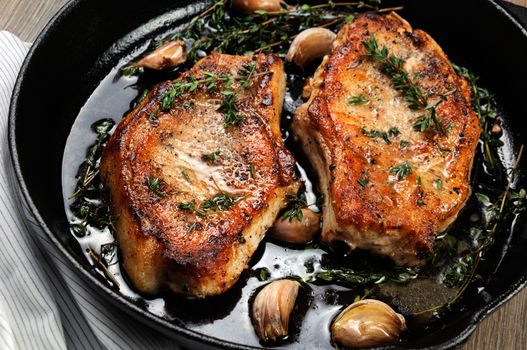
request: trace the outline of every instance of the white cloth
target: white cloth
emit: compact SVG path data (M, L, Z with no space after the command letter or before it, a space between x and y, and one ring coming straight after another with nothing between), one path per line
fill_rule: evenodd
M17 207L17 203L13 200L7 172L10 163L7 138L7 120L11 93L22 62L31 45L21 41L11 33L0 31L0 294L0 349L145 349L179 349L174 341L145 326L104 300L75 271L54 247L44 233L38 236L30 233L27 221L20 216L21 211Z

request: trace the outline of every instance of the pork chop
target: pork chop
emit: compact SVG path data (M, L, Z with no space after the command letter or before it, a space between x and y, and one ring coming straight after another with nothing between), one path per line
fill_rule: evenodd
M113 220L125 270L136 288L145 293L156 293L161 287L168 287L175 292L190 297L199 298L223 293L235 283L270 226L286 203L286 196L297 193L299 183L294 172L294 158L283 146L279 125L285 87L283 64L278 57L262 54L251 57L225 55L213 52L175 81L162 83L154 87L145 99L121 121L103 153L101 164L101 176L109 191Z
M470 194L470 175L481 126L470 105L470 90L466 81L457 75L447 57L435 41L425 32L413 29L408 23L395 14L363 14L340 30L330 55L326 56L305 91L310 94L308 101L297 109L293 125L293 132L318 174L324 196L322 240L329 244L343 240L351 249L360 248L389 257L402 266L420 264L432 252L435 237L455 220ZM406 81L418 88L406 91L402 86ZM428 104L423 108L423 99Z

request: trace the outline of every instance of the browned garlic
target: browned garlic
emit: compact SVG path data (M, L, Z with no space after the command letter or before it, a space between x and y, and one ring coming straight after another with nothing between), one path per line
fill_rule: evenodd
M325 28L317 27L315 28L310 28L303 31L296 36L291 45L286 56L286 61L294 63L304 69L309 63L330 53L332 49L336 34Z
M175 40L174 41L170 41L161 46L134 64L135 67L143 67L158 70L174 67L185 62L187 58L184 41Z
M300 220L294 218L293 220L283 219L278 219L275 223L271 231L271 236L276 239L284 242L293 243L306 243L314 239L320 228L320 215L307 208L302 208L302 219Z
M260 10L271 12L272 11L278 11L281 9L281 5L282 1L280 0L232 0L232 4L235 9L242 12L254 12Z
M266 286L257 294L252 307L252 319L255 330L259 338L265 341L276 341L288 335L288 328L290 315L294 308L300 285L297 281L283 279L285 280L277 280L272 282Z
M367 347L396 342L398 340L400 333L406 329L405 320L403 316L397 313L388 305L377 300L370 299L366 299L354 303L349 306L340 313L334 321L331 328L332 341L342 346L355 348L360 347Z

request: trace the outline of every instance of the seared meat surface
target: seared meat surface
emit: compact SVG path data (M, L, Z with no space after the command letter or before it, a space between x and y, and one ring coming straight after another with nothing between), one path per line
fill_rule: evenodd
M134 285L143 293L154 293L166 286L177 293L199 298L222 293L236 282L264 235L286 203L286 195L296 193L300 184L294 174L294 158L283 146L279 125L285 86L283 64L276 56L258 55L253 57L233 56L212 53L175 81L162 83L154 87L147 97L120 123L104 151L101 164L101 176L109 190L113 221L122 255L124 268Z
M352 24L344 26L338 34L332 53L325 58L306 90L310 96L308 101L297 110L293 125L293 132L318 174L324 198L322 239L326 242L343 241L352 249L361 248L389 257L401 265L416 265L432 252L434 240L438 233L445 230L460 212L471 192L469 183L472 164L480 131L479 121L471 109L469 87L465 80L457 75L444 52L430 36L421 30L413 30L408 23L395 14L386 15L367 14L359 16ZM373 38L377 41L379 50L386 46L389 53L403 60L403 69L436 108L436 117L443 131L421 130L415 124L427 110L411 108L402 91L396 89L393 82L380 66L379 60L365 56L367 44Z

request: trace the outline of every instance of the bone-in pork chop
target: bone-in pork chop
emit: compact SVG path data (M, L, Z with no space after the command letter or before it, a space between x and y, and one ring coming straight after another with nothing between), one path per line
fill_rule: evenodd
M322 239L326 242L343 241L352 249L361 248L390 257L400 265L416 265L432 252L435 237L456 218L470 194L470 175L481 126L470 105L470 90L465 80L457 75L447 57L435 41L423 31L413 30L408 23L396 15L364 14L340 30L330 55L326 56L306 90L310 95L309 100L297 110L292 130L318 174L324 198Z
M109 191L113 220L126 272L135 286L144 293L154 293L166 286L177 293L199 298L222 293L236 282L264 235L286 203L286 195L295 194L299 186L294 171L294 158L283 146L279 124L285 86L283 65L280 59L272 55L234 56L212 53L175 81L162 83L154 87L148 95L118 126L104 151L101 166L101 176Z

